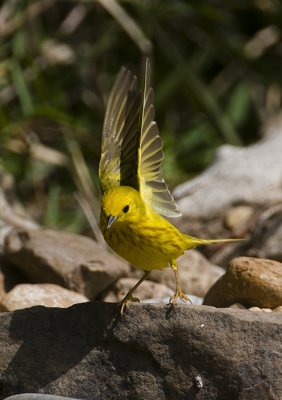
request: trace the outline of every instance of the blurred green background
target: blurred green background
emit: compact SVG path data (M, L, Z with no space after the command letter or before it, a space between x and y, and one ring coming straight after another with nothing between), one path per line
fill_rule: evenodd
M1 3L0 10L0 174L6 169L11 175L13 189L30 214L44 226L80 232L87 230L88 224L74 194L82 185L77 170L86 184L90 186L84 167L84 159L94 183L98 187L97 172L99 159L101 132L107 97L120 67L126 65L142 80L145 57L149 55L152 63L157 121L165 149L164 174L171 187L197 174L209 164L217 147L224 143L236 145L247 145L259 139L262 125L281 108L281 52L282 2L273 0L236 0L182 1L139 0L131 1L99 0L95 1L9 0Z

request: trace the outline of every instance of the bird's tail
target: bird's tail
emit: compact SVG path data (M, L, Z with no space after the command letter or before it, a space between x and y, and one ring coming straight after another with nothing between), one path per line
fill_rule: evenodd
M187 235L185 235L187 246L187 250L193 248L197 247L201 245L206 245L218 243L227 243L236 242L244 240L245 239L202 239L194 237Z

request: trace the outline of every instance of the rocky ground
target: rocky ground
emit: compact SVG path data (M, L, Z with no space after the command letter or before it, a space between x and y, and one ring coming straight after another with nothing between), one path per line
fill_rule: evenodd
M260 313L230 309L218 309L213 307L179 305L172 307L164 305L134 304L127 311L122 320L117 312L117 305L108 303L92 302L73 306L67 309L38 307L0 314L1 338L0 344L1 376L0 394L1 398L17 393L38 392L89 400L114 399L203 399L279 399L282 392L282 366L281 359L282 313Z
M246 149L225 148L220 150L213 166L199 177L176 189L178 199L184 211L184 218L178 223L182 230L198 236L225 237L243 237L245 241L234 244L211 246L205 249L189 251L179 259L181 284L184 291L195 300L193 305L179 304L172 306L166 304L175 287L172 270L154 271L135 293L145 303L129 305L123 318L119 316L117 304L140 277L141 273L116 256L104 245L84 236L43 229L7 200L5 190L0 191L0 400L21 393L47 393L59 396L93 400L111 399L278 399L282 399L282 193L281 189L282 165L281 149L282 123L272 126L261 142ZM28 399L47 400L47 397L32 397Z

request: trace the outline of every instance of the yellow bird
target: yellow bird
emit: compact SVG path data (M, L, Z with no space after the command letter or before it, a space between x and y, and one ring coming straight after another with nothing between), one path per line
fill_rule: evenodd
M177 217L181 214L161 174L161 165L163 158L162 141L159 135L155 117L153 102L153 91L150 84L151 76L151 70L148 58L146 64L144 89L141 97L136 88L136 77L128 70L123 67L120 71L110 94L107 106L103 128L101 156L99 168L99 177L103 195L101 205L100 227L107 244L118 254L134 266L144 271L144 275L128 293L121 302L121 315L128 302L139 300L133 297L134 291L150 273L154 269L163 269L170 266L174 272L176 283L175 292L170 301L174 304L178 298L188 301L188 297L182 292L179 282L177 258L187 250L203 245L220 242L228 242L234 239L212 240L207 240L189 236L180 232L177 228L161 216L170 217Z

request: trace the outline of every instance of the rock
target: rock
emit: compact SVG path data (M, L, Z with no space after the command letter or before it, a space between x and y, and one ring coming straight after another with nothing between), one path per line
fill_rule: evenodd
M81 304L65 309L39 307L7 313L0 313L0 399L17 393L36 392L90 400L112 399L157 400L172 399L222 400L271 399L280 399L282 394L282 356L281 352L282 330L282 313L252 313L245 310L217 309L211 307L178 305L174 307L160 305L136 304L129 306L122 320L117 314L117 306L109 303L94 302Z
M282 312L282 306L279 306L274 309L272 310L275 312Z
M126 275L129 270L128 264L89 238L79 235L49 230L36 230L14 230L6 237L4 249L4 253L7 260L15 265L29 277L33 282L46 283L52 283L60 285L83 294L88 298L94 298L119 278Z
M3 400L80 400L78 399L71 398L69 397L55 396L46 394L30 393L22 393L24 394L19 394L14 396L10 396Z
M141 301L147 299L156 298L160 298L172 295L173 291L166 286L166 285L150 281L151 280L145 280L137 289L134 293L134 297L136 297ZM138 279L128 278L120 278L114 285L102 298L103 301L110 302L120 302L124 298L127 293L138 281Z
M282 205L278 204L260 213L256 219L254 226L255 226L250 238L247 242L243 242L241 246L237 247L226 247L224 251L212 257L212 261L221 265L226 265L234 258L242 254L252 257L271 259L282 262L282 248L281 244L282 240Z
M256 306L262 308L275 308L282 304L282 264L278 262L270 260L245 257L238 257L231 262L225 274L211 287L204 300L204 304L219 307L227 307L236 302L240 303L248 307Z
M190 250L178 259L179 269L179 274L181 287L184 292L200 297L203 297L218 278L224 274L224 270L221 268L212 264L200 253L196 250ZM155 270L151 272L150 279L153 281L164 284L173 290L175 290L175 279L171 267L163 270Z
M41 305L47 307L58 307L65 308L80 303L87 302L88 300L85 296L53 284L21 284L16 286L0 300L0 310L5 311L12 311L26 308L38 305Z
M282 117L280 114L276 121L267 128L267 134L261 141L246 148L240 148L228 145L221 146L216 154L214 163L203 173L199 176L177 187L174 192L175 197L184 215L190 218L210 218L221 215L226 210L235 204L259 204L264 206L268 206L282 200L281 181L282 159L281 155L282 143Z
M271 208L265 212L261 215L259 220L253 233L250 241L246 250L246 254L250 256L264 258L268 258L276 260L282 262L282 245L281 247L282 239L282 205L278 205Z
M250 225L254 214L254 208L250 206L246 205L240 205L242 206L238 206L230 208L225 214L224 218L226 227L233 232L238 233L246 231Z

